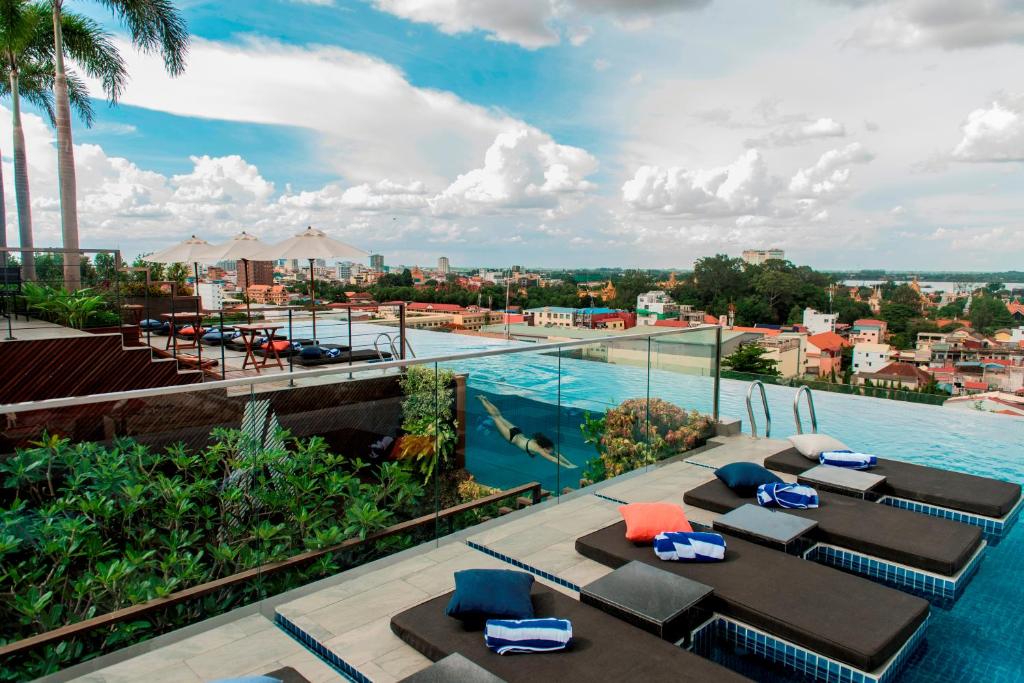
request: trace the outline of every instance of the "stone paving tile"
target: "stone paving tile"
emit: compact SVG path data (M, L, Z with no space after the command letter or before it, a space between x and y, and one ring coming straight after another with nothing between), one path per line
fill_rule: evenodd
M315 624L325 631L321 638L328 634L340 634L354 628L370 622L383 615L390 615L429 599L430 594L402 580L395 580L376 587L366 592L358 594L305 615L304 619Z
M268 621L269 628L230 644L189 659L185 663L203 680L237 676L242 672L256 669L271 670L270 666L278 660L298 653L303 650L302 646Z

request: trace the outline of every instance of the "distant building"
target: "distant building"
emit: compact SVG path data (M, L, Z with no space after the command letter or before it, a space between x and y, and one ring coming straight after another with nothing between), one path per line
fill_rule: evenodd
M744 250L742 253L742 258L745 263L752 265L760 265L769 260L784 260L785 256L784 251L780 249L768 249L764 250Z
M888 344L862 342L854 345L852 368L853 373L876 373L890 363L891 349Z
M443 256L438 259L438 271L442 274L447 276L450 272L450 268L449 259Z
M197 286L197 292L200 297L202 308L206 310L213 310L218 311L224 308L224 284L217 282L200 282Z
M862 371L857 373L855 379L857 384L862 384L869 380L874 383L886 386L903 388L909 390L914 390L931 382L932 378L931 374L910 363L894 362L886 365L876 371Z
M887 322L875 319L860 319L855 321L852 330L850 337L850 341L855 344L865 343L876 344L880 344L885 341L887 333Z
M370 268L375 271L382 272L384 269L384 259L383 255L379 254L371 254L369 260Z
M527 309L526 313L532 313L535 326L550 326L570 328L574 326L574 317L577 309L565 307L544 307L540 308Z
M666 292L659 290L653 290L639 295L638 294L636 308L638 326L648 326L655 325L658 320L675 319L679 317L679 306Z
M237 263L239 268L237 272L237 288L241 291L246 291L251 287L255 285L260 285L269 286L274 284L274 265L272 261L263 261L239 260Z
M803 326L807 328L808 333L812 335L816 335L828 332L835 332L835 326L838 318L838 314L828 313L822 313L810 308L805 308L803 312Z
M837 377L842 373L842 350L848 344L843 338L834 332L829 331L810 335L806 341L805 374L826 378L830 377L834 372Z
M353 265L350 261L337 264L336 269L336 276L338 280L345 282L349 281L353 274Z
M252 303L259 304L265 304L286 305L289 301L289 294L283 285L253 285L246 289L247 296Z

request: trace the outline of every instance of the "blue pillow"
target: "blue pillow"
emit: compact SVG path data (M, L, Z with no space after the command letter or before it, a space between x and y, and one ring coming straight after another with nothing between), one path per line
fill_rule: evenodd
M762 466L748 462L739 462L727 465L717 469L715 475L729 488L738 495L742 497L750 497L755 495L759 486L763 484L776 483L783 483L779 477Z
M535 617L530 592L535 577L527 573L509 570L472 569L455 572L455 591L445 610L445 614L464 621L480 621L491 618L529 619Z
M323 355L323 350L318 346L306 346L300 348L300 356L304 359L320 359Z

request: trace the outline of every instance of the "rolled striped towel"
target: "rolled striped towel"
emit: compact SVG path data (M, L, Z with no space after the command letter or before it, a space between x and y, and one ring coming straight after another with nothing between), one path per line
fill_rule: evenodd
M341 350L336 348L330 348L325 351L323 355L328 358L337 358L341 356Z
M858 470L867 469L877 465L877 457L873 455L846 450L834 450L832 451L824 451L819 454L819 461L821 464Z
M554 618L537 618L520 620L505 620L491 619L486 622L484 632L486 646L500 655L512 653L551 652L565 649L572 640L572 626L569 620Z
M803 509L820 507L816 490L806 485L793 483L776 483L761 484L757 490L757 500L759 505L767 507L776 507L791 509Z
M668 561L684 561L707 562L720 561L724 559L726 545L725 540L720 534L705 532L662 532L654 537L654 552L660 559Z

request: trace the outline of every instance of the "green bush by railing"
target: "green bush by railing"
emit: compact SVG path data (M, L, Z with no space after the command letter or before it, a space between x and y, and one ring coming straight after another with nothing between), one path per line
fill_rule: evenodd
M762 375L738 372L730 370L722 370L721 378L748 381L759 380L766 384L794 387L806 386L816 391L821 391L878 398L933 405L941 405L949 398L949 394L935 394L908 390L897 387L891 387L872 385L855 385Z

